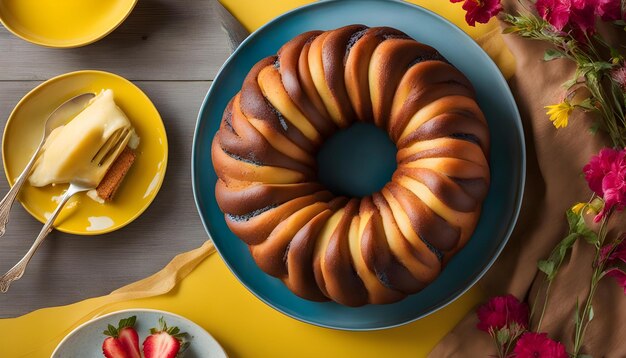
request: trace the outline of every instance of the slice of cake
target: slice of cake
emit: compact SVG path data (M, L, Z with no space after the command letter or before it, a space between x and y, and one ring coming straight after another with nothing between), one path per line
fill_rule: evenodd
M55 129L48 138L29 178L30 184L37 187L73 182L96 188L87 193L89 197L101 203L112 200L115 194L136 158L136 149L139 143L139 138L136 134L128 117L115 103L113 91L108 89L101 92L73 119L66 124ZM115 160L106 160L104 165L101 160L96 159L102 148L107 148L108 143L115 143L120 132L131 134L124 138L119 150L114 150Z

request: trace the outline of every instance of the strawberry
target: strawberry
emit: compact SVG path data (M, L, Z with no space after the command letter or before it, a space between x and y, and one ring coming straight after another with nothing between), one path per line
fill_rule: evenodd
M107 337L103 343L102 348L104 356L108 358L130 358L129 354L126 351L119 340L117 338Z
M139 348L138 335L134 327L136 319L136 315L128 318L120 320L117 328L109 324L107 329L103 333L108 336L102 344L103 354L108 358L141 358L141 356Z
M159 318L159 327L150 329L151 335L146 338L143 344L143 352L145 358L175 358L182 354L187 347L189 343L184 340L186 333L181 333L179 327L168 327L163 317Z

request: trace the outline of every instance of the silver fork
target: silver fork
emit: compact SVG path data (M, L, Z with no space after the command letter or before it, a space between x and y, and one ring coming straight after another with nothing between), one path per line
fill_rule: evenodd
M54 222L69 199L78 193L84 192L96 188L92 185L84 185L79 182L71 182L67 190L62 197L58 205L41 230L33 244L23 258L0 278L0 292L5 293L7 292L12 282L20 279L23 275L28 264L48 234L52 231ZM126 129L122 129L111 135L104 144L92 158L92 162L100 166L109 166L117 158L119 154L126 146L132 134L130 130Z

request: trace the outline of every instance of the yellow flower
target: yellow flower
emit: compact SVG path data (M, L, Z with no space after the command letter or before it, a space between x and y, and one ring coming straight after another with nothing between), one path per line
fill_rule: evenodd
M572 212L573 212L578 215L583 209L586 205L586 203L578 203L571 208Z
M553 124L557 129L566 127L568 124L568 120L569 116L574 108L568 101L564 101L558 104L543 107L548 110L546 115L549 115L551 120Z

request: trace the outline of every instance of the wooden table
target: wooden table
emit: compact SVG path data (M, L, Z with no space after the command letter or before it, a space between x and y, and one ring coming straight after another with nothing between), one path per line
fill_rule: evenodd
M164 182L159 194L148 210L130 225L113 233L94 237L72 235L53 232L37 253L23 278L13 284L9 292L0 296L0 318L19 316L39 308L67 304L95 296L104 295L117 288L150 275L163 267L177 254L200 246L207 238L193 201L190 170L192 141L198 110L215 74L228 55L227 39L212 8L211 1L141 0L127 20L116 31L97 43L79 49L48 49L22 41L0 26L0 126L4 126L13 108L26 93L43 81L60 74L83 69L96 69L116 73L134 82L150 97L162 116L169 139L169 162ZM19 260L34 240L42 225L17 204L13 208L5 236L0 239L0 271L5 272ZM0 175L0 196L9 190L5 177Z

